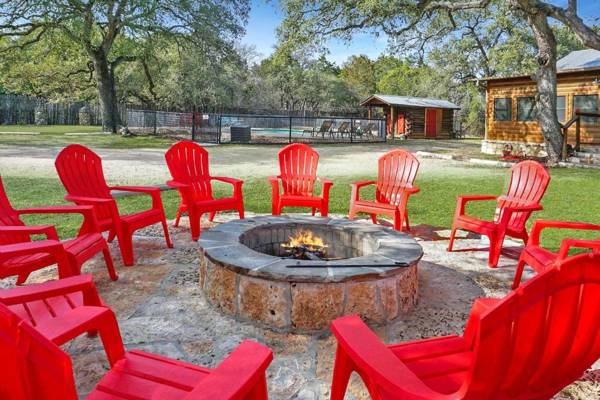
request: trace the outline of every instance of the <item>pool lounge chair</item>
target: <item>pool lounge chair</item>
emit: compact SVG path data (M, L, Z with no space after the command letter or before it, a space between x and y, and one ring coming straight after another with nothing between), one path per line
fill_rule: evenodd
M331 135L333 124L333 120L324 120L318 130L313 129L311 130L304 130L303 132L303 136L307 133L308 133L313 137L318 136L320 133L323 138L324 138L326 133L330 135Z
M350 122L346 121L345 121L340 124L340 125L335 131L335 132L338 136L343 138L345 134L347 134L349 138L351 134L350 126Z

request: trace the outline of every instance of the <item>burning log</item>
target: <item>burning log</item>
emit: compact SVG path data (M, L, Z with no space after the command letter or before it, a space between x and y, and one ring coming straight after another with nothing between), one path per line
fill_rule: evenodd
M281 244L281 247L285 249L290 258L305 260L311 260L316 261L326 259L327 246L320 237L314 236L312 232L308 231L300 231L295 237L290 237L288 242Z

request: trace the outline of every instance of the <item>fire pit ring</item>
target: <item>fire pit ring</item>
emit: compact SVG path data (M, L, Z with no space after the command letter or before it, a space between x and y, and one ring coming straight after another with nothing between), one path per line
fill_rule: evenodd
M326 330L333 319L343 315L358 314L372 324L383 324L396 319L412 309L418 298L417 264L423 254L421 246L410 236L379 225L343 219L296 216L259 216L225 223L204 232L199 242L201 248L200 285L210 303L222 311L239 319L264 325L276 330L305 332ZM301 260L288 258L282 244L301 231L309 231L323 239L327 244L330 260Z

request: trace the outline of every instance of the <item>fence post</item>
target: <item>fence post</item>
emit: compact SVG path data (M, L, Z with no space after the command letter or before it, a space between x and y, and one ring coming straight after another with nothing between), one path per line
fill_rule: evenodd
M154 132L155 137L157 133L157 111L154 111L154 126L153 128Z
M222 116L220 115L218 115L218 125L217 142L219 144L221 144L222 126Z
M194 112L192 112L192 130L191 128L192 140L195 141L196 139L196 113Z
M350 118L350 142L353 143L354 125L354 118Z
M292 143L292 118L290 115L289 120L289 143Z

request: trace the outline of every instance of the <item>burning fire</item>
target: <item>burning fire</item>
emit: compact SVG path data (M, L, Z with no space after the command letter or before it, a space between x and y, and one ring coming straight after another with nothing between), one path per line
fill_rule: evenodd
M281 246L285 248L305 248L310 251L318 251L322 250L327 247L327 246L320 237L316 236L310 231L300 231L294 237L289 237L289 241L287 243L283 243Z

